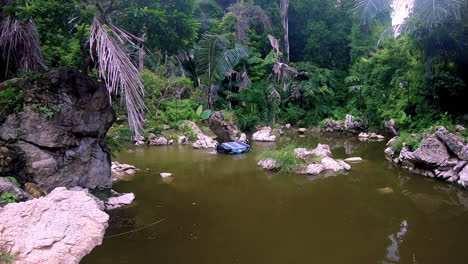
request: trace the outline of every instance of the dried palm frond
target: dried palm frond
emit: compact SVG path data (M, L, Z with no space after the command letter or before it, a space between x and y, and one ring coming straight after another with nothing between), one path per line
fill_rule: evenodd
M250 88L252 84L252 83L249 77L248 76L247 72L245 72L242 74L242 78L241 81L239 85L239 91L242 91L244 89Z
M297 70L290 66L284 63L278 61L274 66L273 69L273 74L277 77L278 81L281 81L286 79L291 76L295 76L298 74Z
M134 43L130 40L134 39L138 40L138 38L119 28L113 25L109 25L109 31L105 28L100 20L95 17L93 23L89 41L91 58L96 62L99 75L104 81L110 94L122 94L125 101L130 127L133 134L137 136L143 128L144 122L144 113L146 109L143 99L144 91L144 87L140 77L139 71L123 48L117 44Z
M0 48L2 61L4 62L5 72L5 78L19 70L28 71L42 71L48 69L44 64L40 44L38 35L35 23L31 20L26 22L6 16L0 22Z

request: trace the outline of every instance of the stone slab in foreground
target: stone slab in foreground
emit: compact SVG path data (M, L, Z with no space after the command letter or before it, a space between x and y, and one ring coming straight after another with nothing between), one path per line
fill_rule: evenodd
M9 204L0 209L0 236L2 241L8 241L12 244L11 255L17 254L15 264L45 263L50 264L76 264L95 247L101 244L108 224L109 216L101 210L95 200L84 192L80 191L70 191L62 187L58 187L45 197L20 203Z

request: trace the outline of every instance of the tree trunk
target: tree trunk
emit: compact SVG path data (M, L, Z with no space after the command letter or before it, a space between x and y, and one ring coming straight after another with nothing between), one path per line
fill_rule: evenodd
M289 44L289 30L288 13L290 0L280 0L281 20L282 25L284 30L284 50L286 62L288 63L290 58L289 53L290 49Z

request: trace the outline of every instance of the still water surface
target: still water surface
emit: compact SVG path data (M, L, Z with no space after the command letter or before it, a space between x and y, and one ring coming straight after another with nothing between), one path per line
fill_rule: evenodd
M253 152L234 156L217 155L205 150L194 150L189 146L173 146L138 148L130 152L117 153L116 161L134 165L143 170L130 180L116 183L113 188L120 192L135 192L137 202L131 207L113 211L106 237L142 227L161 219L166 220L140 231L121 236L104 239L103 245L94 249L81 263L86 264L194 263L203 264L237 263L241 264L348 263L412 263L425 264L466 263L468 235L468 191L404 171L387 162L383 156L384 143L360 142L354 138L318 134L295 139L299 144L313 149L319 143L331 144L334 158L361 156L365 161L352 164L352 171L334 176L313 176L291 175L265 172L256 166L255 157L260 151L276 147L274 143L253 143ZM159 172L173 172L173 179L161 179Z

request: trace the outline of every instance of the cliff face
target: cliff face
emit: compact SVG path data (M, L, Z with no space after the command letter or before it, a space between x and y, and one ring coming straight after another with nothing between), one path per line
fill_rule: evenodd
M57 68L35 79L28 78L0 84L0 91L9 91L21 96L14 106L0 107L0 111L3 111L0 126L0 145L3 145L0 157L0 175L13 175L21 182L32 182L38 184L42 189L49 190L62 186L68 187L79 186L86 188L106 188L111 186L110 153L105 142L105 135L116 117L109 102L109 95L104 85L82 74L78 71L65 68Z

